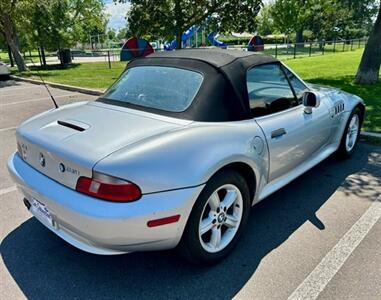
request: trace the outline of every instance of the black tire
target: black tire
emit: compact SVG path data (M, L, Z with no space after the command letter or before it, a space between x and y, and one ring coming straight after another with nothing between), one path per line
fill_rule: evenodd
M197 200L193 208L189 218L180 243L178 249L183 256L192 263L201 264L213 264L218 262L228 255L237 243L240 235L247 222L251 206L249 189L246 180L237 172L230 170L225 170L214 175L207 183ZM243 206L241 222L240 223L234 237L226 247L219 251L214 253L211 253L205 250L202 245L199 236L199 227L201 215L204 211L207 201L214 191L227 184L231 184L238 188L241 194Z
M343 135L341 139L340 145L337 151L336 152L336 156L341 159L346 159L350 157L353 153L355 150L360 136L360 132L362 124L363 119L363 115L361 111L357 106L351 113L348 119ZM355 142L354 146L349 151L346 147L346 141L347 135L349 128L350 123L354 115L357 115L359 120L359 127L357 136Z
M6 81L10 79L10 75L0 75L0 81Z

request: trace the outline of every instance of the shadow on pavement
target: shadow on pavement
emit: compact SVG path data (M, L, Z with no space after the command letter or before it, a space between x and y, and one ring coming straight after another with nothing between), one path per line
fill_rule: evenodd
M12 79L8 79L10 78L7 76L0 76L0 88L2 88L14 86L18 86L22 85L22 82L16 81Z
M114 298L141 299L151 298L160 299L172 298L181 299L188 298L231 299L243 286L256 270L262 259L274 249L278 247L306 221L310 221L322 231L325 225L314 215L318 210L338 188L346 192L360 195L365 188L372 197L377 195L377 191L368 182L356 179L358 174L367 173L380 182L381 149L360 144L353 158L345 161L337 161L330 158L264 201L253 207L247 229L237 247L230 256L218 265L206 268L190 265L177 256L174 251L168 251L148 253L136 253L119 256L98 256L85 253L69 245L53 234L35 219L31 218L13 231L3 241L0 248L3 259L10 273L28 299L77 298ZM351 174L350 180L344 180Z

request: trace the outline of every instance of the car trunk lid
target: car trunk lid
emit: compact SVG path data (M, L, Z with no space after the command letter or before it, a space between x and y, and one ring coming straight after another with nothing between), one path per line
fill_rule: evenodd
M91 177L93 166L101 159L126 146L150 137L184 126L190 122L155 115L126 108L115 107L111 105L94 103L84 103L71 105L45 113L22 124L17 131L17 138L19 149L26 162L45 175L71 188L75 188L78 177L83 176Z

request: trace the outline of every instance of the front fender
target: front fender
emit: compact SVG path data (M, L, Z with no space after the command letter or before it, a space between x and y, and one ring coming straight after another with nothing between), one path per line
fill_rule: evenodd
M265 138L257 124L252 120L224 123L206 123L194 122L189 126L160 135L125 147L106 157L95 165L94 170L100 172L128 180L138 185L144 194L195 186L203 184L216 172L224 166L231 163L241 162L250 166L255 173L258 184L263 183L268 173L268 155ZM260 154L255 150L258 145L253 145L253 140L257 135L264 143Z
M335 134L332 140L339 146L340 142L350 115L354 108L360 105L365 113L365 102L361 98L356 95L351 94L346 92L339 89L332 88L319 85L311 85L312 88L318 92L324 94L326 103L330 109L332 117L338 118L338 122ZM340 112L337 116L334 116L335 108L336 104L341 102L344 103L344 111Z

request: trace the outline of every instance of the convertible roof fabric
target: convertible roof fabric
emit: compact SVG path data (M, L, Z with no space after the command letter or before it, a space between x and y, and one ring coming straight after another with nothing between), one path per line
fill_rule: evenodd
M204 77L203 82L198 93L189 108L182 112L171 112L119 102L114 104L123 105L128 107L183 119L208 122L237 121L251 118L249 102L246 81L246 76L247 70L255 66L267 63L278 63L279 61L273 57L255 53L235 50L211 49L185 49L175 51L156 53L150 55L144 58L138 58L133 60L127 65L126 70L134 67L143 66L150 66L154 65L175 67L192 70L201 73ZM101 99L98 100L112 104L113 100Z
M245 51L235 50L213 49L206 49L186 49L168 52L157 52L148 56L151 58L169 58L167 57L175 58L190 59L202 61L210 64L215 67L220 68L225 66L231 63L238 62L251 65L266 63L271 62L277 62L278 60L271 56L264 55L252 53Z

